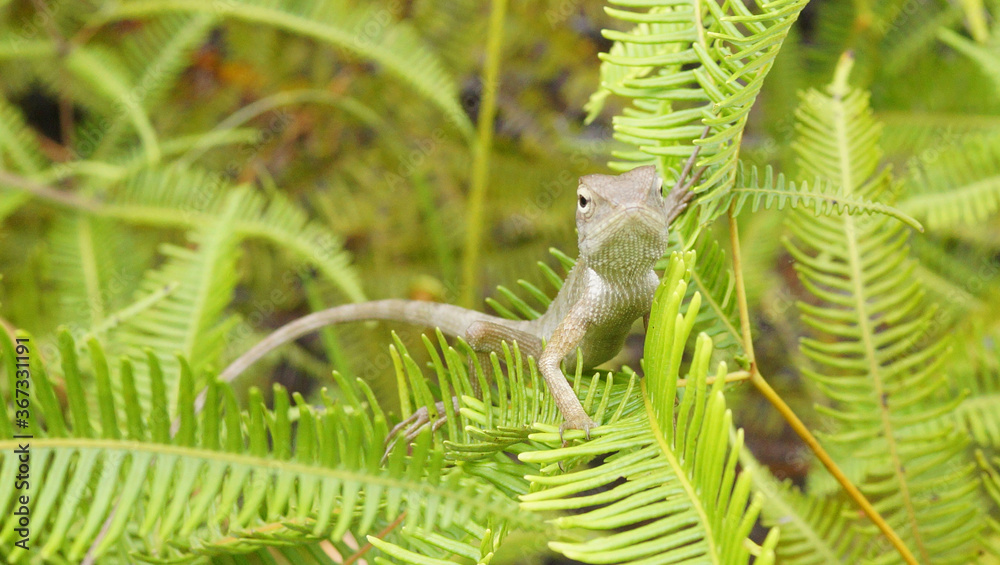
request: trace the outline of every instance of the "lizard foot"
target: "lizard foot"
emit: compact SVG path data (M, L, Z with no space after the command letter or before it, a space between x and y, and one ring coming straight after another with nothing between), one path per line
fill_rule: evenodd
M559 430L560 438L564 444L563 433L569 429L575 429L584 431L585 438L590 441L590 430L598 426L590 417L584 414L582 416L565 419Z
M427 425L431 426L432 433L438 430L447 420L444 401L440 401L435 404L435 410L439 416L432 422L430 416L430 412L427 407L421 407L408 418L399 423L391 429L385 440L386 448L380 463L384 464L395 445L402 439L404 444L408 444L418 436ZM456 413L460 407L458 396L451 398Z

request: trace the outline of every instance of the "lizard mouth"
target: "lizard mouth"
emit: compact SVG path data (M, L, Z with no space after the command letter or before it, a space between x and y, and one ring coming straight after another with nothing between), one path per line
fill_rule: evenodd
M654 222L658 220L660 216L657 214L647 206L635 205L631 206L627 206L621 209L618 215L624 215L634 217L641 216L648 219L650 222Z
M630 238L636 238L654 240L658 240L663 237L665 219L659 214L645 206L629 206L618 209L614 215L590 234L591 239L607 232Z
M629 224L632 229L638 229L640 226L651 232L659 232L664 222L663 214L658 214L653 210L645 206L629 206L621 208L615 215L614 220L608 224L620 225L625 224Z

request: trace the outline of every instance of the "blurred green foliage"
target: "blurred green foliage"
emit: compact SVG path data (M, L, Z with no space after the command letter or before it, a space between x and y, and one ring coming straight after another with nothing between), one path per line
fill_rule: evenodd
M666 16L670 3L560 1L509 3L498 53L485 52L490 4L471 0L316 1L312 0L0 0L0 324L37 335L45 361L58 367L57 328L64 325L77 340L96 336L111 355L145 359L145 348L161 356L168 388L181 379L177 352L190 361L198 383L274 327L313 310L350 300L392 297L457 302L461 289L462 243L469 229L483 233L475 295L482 299L522 279L544 288L546 278L534 263L559 264L549 247L574 255L573 209L577 176L652 161L669 182L693 149L704 123L717 119L702 158L709 168L697 187L700 203L678 228L674 249L695 248L701 260L691 287L707 299L698 323L716 339L715 360L745 361L735 305L725 213L735 201L741 209L742 263L759 368L812 428L827 432L851 479L868 486L900 526L899 505L878 488L884 470L859 462L849 422L863 410L845 408L855 391L830 392L801 374L841 374L798 345L804 337L850 353L842 332L804 324L799 314L823 303L795 251L828 261L835 244L808 245L813 207L859 195L919 220L926 230L901 236L897 255L906 277L872 274L869 298L891 285L890 299L920 302L909 350L886 353L886 360L934 367L912 383L929 383L968 442L950 455L963 474L954 483L983 485L974 519L995 526L1000 381L997 346L1000 302L1000 5L994 0L928 0L776 2L757 9L787 10L780 17L739 20L709 37L752 47L703 55L688 36L676 39L653 23L639 33L621 11ZM236 388L276 381L314 400L318 384L333 384L330 367L367 380L386 409L400 410L392 359L385 348L393 328L419 364L428 361L415 328L356 326L328 330L276 355ZM802 512L844 512L835 486L762 399L741 385L725 392L753 452L773 471L828 496ZM486 58L501 60L484 217L468 217L468 194ZM854 61L846 84L871 97L850 106L850 117L820 128L836 70L846 54ZM830 129L849 123L852 152L841 152L840 171L858 168L879 182L851 188L820 165L835 152ZM962 520L962 548L933 562L961 562L976 551L996 551L997 528L971 531ZM799 211L751 201L748 186L800 197ZM636 339L612 365L638 367L642 349ZM821 562L819 553L778 548L790 562ZM137 365L139 395L149 401L148 369ZM896 328L889 322L898 307L873 326L871 336ZM656 83L685 74L685 92ZM719 71L695 62L713 56ZM893 553L885 549L875 562L891 562ZM937 431L930 415L917 422Z

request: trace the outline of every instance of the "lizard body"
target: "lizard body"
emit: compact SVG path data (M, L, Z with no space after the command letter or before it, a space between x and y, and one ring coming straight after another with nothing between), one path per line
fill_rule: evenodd
M590 368L613 358L621 349L634 320L648 315L659 279L652 267L666 250L669 224L684 210L692 194L679 182L664 199L661 180L653 166L643 166L617 176L595 174L581 177L577 193L578 260L546 312L540 318L528 321L510 320L446 304L403 300L385 300L337 306L305 316L278 329L227 367L219 377L230 381L256 360L282 344L331 324L367 320L387 320L440 328L443 333L464 338L477 354L501 353L501 341L517 342L523 353L534 357L564 419L563 428L588 430L594 425L560 369L561 362L574 369L578 347L582 352L583 366Z

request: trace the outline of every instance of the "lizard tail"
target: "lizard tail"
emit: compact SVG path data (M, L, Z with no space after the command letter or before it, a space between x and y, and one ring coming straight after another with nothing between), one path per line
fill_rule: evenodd
M342 305L316 312L293 321L274 331L234 361L219 375L219 379L226 382L231 381L267 353L286 343L330 325L347 322L370 320L388 320L439 328L443 333L453 336L464 336L466 329L475 321L495 321L509 324L510 321L456 306L432 302L389 299L362 303Z

